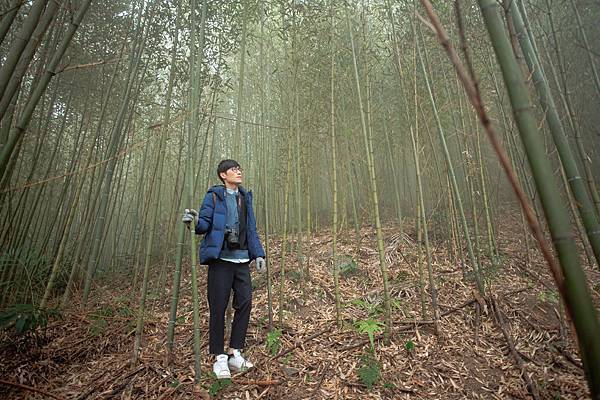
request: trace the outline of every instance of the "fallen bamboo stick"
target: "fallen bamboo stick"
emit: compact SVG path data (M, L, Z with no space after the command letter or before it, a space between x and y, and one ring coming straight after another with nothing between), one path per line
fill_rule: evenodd
M29 386L13 382L2 380L0 378L0 384L4 384L5 385L10 386L28 391L42 394L58 400L63 400L64 398L54 394L41 389L39 389Z

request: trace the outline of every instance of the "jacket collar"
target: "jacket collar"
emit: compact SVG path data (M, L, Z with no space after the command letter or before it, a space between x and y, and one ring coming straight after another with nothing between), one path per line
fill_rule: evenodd
M218 196L220 200L224 201L225 197L225 194L226 190L224 185L215 185L210 188L209 191L214 193ZM241 194L242 194L245 198L247 194L251 193L251 191L246 191L246 190L243 186L239 186L238 189Z

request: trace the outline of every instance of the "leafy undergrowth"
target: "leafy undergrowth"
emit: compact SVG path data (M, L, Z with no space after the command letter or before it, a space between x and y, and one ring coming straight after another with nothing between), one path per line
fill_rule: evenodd
M433 257L441 316L438 335L434 334L429 301L426 315L421 315L414 227L406 226L402 236L394 226L385 228L386 246L394 327L389 342L383 342L383 309L382 286L373 228L362 228L359 246L352 231L343 231L339 248L340 288L343 325L338 329L335 324L334 290L329 260L331 252L331 233L323 230L305 241L304 261L310 272L308 280L299 270L297 258L289 256L285 282L284 325L269 333L267 321L267 294L264 276L253 275L255 287L251 322L248 333L246 356L257 365L252 371L233 377L232 382L216 382L210 377L211 361L207 354L207 311L204 270L200 269L203 387L217 398L305 399L309 398L342 399L480 399L531 398L522 373L529 375L543 399L577 399L589 397L578 354L568 333L559 328L557 296L544 263L537 254L530 254L532 264L526 267L525 243L509 218L499 230L500 267L492 269L482 253L489 293L485 299L475 294L473 282L463 280L463 272L443 242L434 240ZM170 294L155 287L150 296L140 363L133 368L129 362L133 350L136 304L128 299L131 287L95 286L95 304L83 312L77 304L34 334L22 335L3 333L0 354L0 397L8 399L20 398L37 399L59 398L80 399L191 399L193 383L192 307L189 267L182 279L173 363L166 367L166 336ZM523 373L517 366L491 305L494 298L506 329L524 365ZM271 254L275 288L279 288L279 241ZM594 288L599 288L600 275L589 267L586 272ZM274 317L277 321L278 299L274 296Z

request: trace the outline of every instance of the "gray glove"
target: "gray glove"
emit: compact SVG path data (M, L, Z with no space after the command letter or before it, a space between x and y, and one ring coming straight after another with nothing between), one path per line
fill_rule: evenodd
M194 229L197 224L198 218L198 214L196 210L192 209L185 209L184 212L182 219L182 222L189 226L193 221L193 225Z
M266 260L262 257L257 257L256 260L256 266L257 272L261 274L265 272L267 269Z

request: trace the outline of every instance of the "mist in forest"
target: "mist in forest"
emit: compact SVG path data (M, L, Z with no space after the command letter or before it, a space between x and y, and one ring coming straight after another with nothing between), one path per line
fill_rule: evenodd
M0 395L9 398L110 398L205 398L209 396L260 398L600 398L600 116L600 3L596 0L313 1L199 0L90 1L4 0L0 4L0 352ZM249 256L253 297L247 350L256 365L227 384L210 375L212 362L206 350L208 333L207 270L199 261L209 233L199 234L197 212L218 207L209 190L224 183L217 170L221 159L239 162L243 193L250 193L262 257ZM256 270L257 258L266 259L266 273Z

